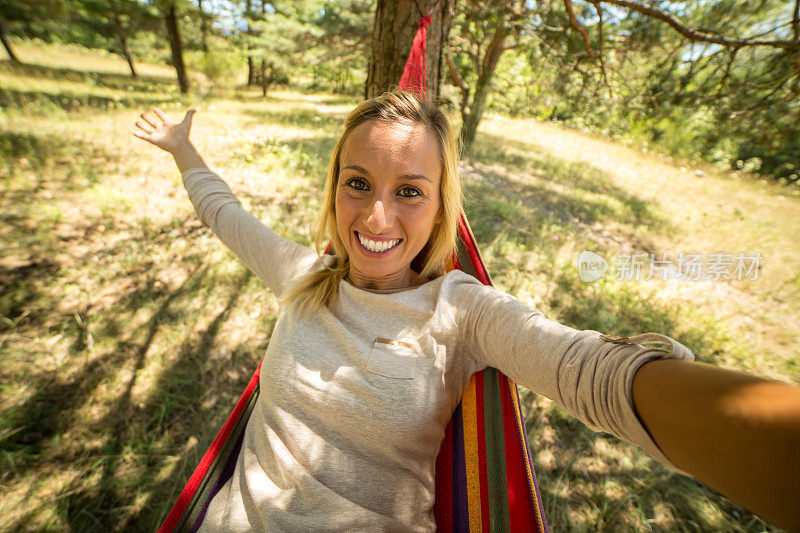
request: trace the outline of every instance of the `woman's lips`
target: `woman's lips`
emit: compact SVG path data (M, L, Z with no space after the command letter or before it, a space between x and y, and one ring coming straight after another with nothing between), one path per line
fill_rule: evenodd
M403 241L402 238L379 239L369 238L354 230L354 234L359 247L364 254L374 256L381 256L393 251L398 248ZM361 236L365 239L379 244L394 241L398 241L391 247L382 251L374 251L367 248L361 241Z

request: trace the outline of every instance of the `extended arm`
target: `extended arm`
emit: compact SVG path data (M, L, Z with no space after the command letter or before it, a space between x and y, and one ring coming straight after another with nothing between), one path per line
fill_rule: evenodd
M779 383L697 362L674 360L655 360L642 365L634 377L633 388L634 404L639 416L661 450L679 467L709 486L719 491L779 526L792 531L800 531L800 387Z
M136 125L139 129L134 135L155 145L171 154L181 172L185 188L198 216L243 263L269 286L279 297L286 282L309 269L317 256L311 249L279 236L254 216L243 209L241 204L228 185L217 175L209 169L190 141L189 134L194 110L188 111L180 123L172 122L162 110L156 108L151 112L156 118L144 112Z

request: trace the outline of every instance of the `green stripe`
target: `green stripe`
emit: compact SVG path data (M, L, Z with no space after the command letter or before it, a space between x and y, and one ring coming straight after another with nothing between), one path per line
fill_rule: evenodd
M506 474L502 399L497 369L489 367L484 370L484 404L487 474L490 520L490 531L510 531L510 526L508 495L508 487Z

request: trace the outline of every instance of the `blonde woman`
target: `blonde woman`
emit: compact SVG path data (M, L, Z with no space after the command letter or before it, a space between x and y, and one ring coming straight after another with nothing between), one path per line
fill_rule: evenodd
M493 366L518 383L548 397L588 425L634 443L667 466L688 473L783 527L800 528L800 389L695 362L689 349L666 336L649 333L642 341L660 340L672 348L667 350L611 339L593 331L578 331L554 322L512 297L457 270L444 274L444 262L456 246L456 224L462 197L454 136L442 110L410 93L394 91L361 103L349 114L329 165L315 250L285 240L243 209L230 189L206 164L188 140L193 111L175 124L159 108L143 115L135 135L173 154L198 216L281 300L280 312L262 367L258 402L249 420L234 474L211 501L202 531L433 531L434 465L447 423L472 373ZM320 253L330 240L334 256Z

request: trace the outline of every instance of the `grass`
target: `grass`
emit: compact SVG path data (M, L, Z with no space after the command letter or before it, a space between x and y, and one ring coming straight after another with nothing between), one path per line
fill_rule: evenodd
M284 236L309 245L328 158L352 99L282 90L265 97L240 90L214 96L182 98L175 93L172 74L165 68L141 64L142 82L128 84L121 59L79 49L18 44L19 56L33 65L17 69L0 60L0 155L0 244L0 455L1 531L151 531L156 529L227 415L266 348L278 312L274 296L237 261L195 217L170 157L129 135L136 117L147 106L158 104L178 119L190 105L199 106L192 140L252 212ZM496 284L566 325L620 335L659 330L680 340L704 360L789 382L799 383L797 319L800 300L800 278L795 272L800 246L789 230L800 222L798 197L744 176L721 175L708 168L703 180L669 162L587 136L531 121L488 117L482 126L471 158L461 162L467 185L467 213ZM524 411L548 518L553 530L762 531L775 528L700 483L667 470L634 447L594 432L567 416L548 399L523 392ZM706 283L579 281L574 258L585 248L609 257L618 252L740 251L761 250L766 258L759 282Z

